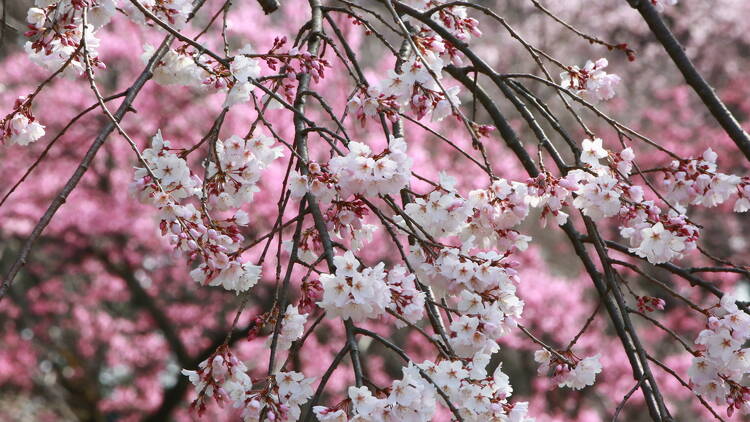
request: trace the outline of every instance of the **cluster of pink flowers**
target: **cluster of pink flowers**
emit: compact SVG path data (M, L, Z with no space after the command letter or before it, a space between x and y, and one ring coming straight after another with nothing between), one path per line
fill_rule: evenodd
M663 299L655 297L647 296L639 296L635 299L637 299L636 304L639 311L644 313L653 312L657 310L664 310L666 303Z

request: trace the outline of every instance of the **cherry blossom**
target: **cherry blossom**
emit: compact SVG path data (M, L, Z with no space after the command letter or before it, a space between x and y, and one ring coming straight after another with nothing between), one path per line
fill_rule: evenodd
M85 397L91 418L244 420L403 421L455 420L516 422L609 419L613 410L623 420L648 413L653 420L705 418L719 405L731 418L750 411L747 298L728 294L747 275L743 215L750 207L750 184L740 123L748 94L736 45L717 46L711 41L738 22L697 5L673 10L667 23L653 13L644 17L667 25L679 39L657 46L673 34L650 31L635 11L586 4L586 12L609 24L590 35L572 3L548 9L537 1L498 8L431 0L336 5L290 0L273 12L271 3L171 0L38 0L28 11L23 60L11 51L0 95L11 105L1 124L9 188L0 202L9 252L19 252L0 288L7 352L0 357L0 377L24 403L43 402L56 420L67 409L35 391L61 388L63 402L82 384L101 387ZM666 70L712 69L686 87ZM670 60L682 39L699 65ZM612 99L622 79L605 71L611 62L629 83L606 108L594 103ZM555 385L573 390L593 389L549 401L546 395ZM606 58L567 68L577 55L605 54ZM539 363L538 377L521 364L532 357ZM549 81L553 66L562 69L560 87ZM530 402L512 398L518 380ZM46 145L35 144L47 131L57 133ZM743 4L722 8L741 17ZM716 92L703 83L725 80ZM677 1L651 1L658 10ZM499 34L483 38L488 23ZM188 393L193 401L191 409L180 405Z
M386 276L383 263L379 263L376 267L369 268L359 271L360 263L350 250L343 255L334 258L336 269L335 274L325 274L320 277L324 292L323 300L317 304L325 309L328 317L340 317L344 319L351 319L355 322L360 322L370 318L377 318L385 314L386 308L390 305L391 295L385 280Z
M606 73L604 70L609 64L607 59L602 58L594 62L588 60L582 69L577 66L570 67L565 71L560 74L562 88L570 89L577 94L586 96L598 101L608 100L614 97L615 93L614 89L620 82L620 77L616 75Z
M594 384L596 376L603 370L600 361L600 355L591 356L581 359L569 352L561 354L553 353L546 349L536 351L534 357L536 362L540 363L539 372L541 374L552 371L553 380L558 383L559 388L567 387L575 390L579 390ZM568 358L563 361L563 357Z

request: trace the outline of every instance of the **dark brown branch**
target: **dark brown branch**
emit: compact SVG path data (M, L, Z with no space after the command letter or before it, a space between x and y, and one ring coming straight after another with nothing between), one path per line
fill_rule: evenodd
M703 78L685 52L684 48L674 36L650 1L640 0L627 0L629 4L639 12L656 38L662 45L684 77L688 85L690 85L714 117L734 142L740 151L750 160L750 136L740 125L734 116L717 95L713 87Z

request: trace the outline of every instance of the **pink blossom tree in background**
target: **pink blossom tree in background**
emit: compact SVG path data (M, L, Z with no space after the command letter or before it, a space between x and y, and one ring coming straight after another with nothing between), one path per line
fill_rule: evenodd
M388 0L32 0L3 3L3 33L0 198L0 418L12 421L161 421L180 420L307 421L667 421L744 420L750 412L750 305L746 210L750 210L750 138L742 127L750 110L748 2L738 0L486 1Z

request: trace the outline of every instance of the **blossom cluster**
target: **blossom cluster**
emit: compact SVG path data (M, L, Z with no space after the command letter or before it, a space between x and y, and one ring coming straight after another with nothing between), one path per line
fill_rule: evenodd
M602 58L593 62L588 60L582 69L577 66L572 66L560 74L562 88L569 89L578 95L582 95L600 101L608 100L614 97L615 93L615 87L619 84L621 80L619 76L613 74L609 74L603 70L608 66L608 59Z
M407 156L407 146L403 138L390 138L387 149L379 154L373 154L369 146L358 142L349 142L349 151L346 155L332 158L329 162L329 169L337 178L341 191L341 195L345 198L352 194L357 194L369 197L397 194L403 187L407 186L411 176L412 159Z
M507 375L498 367L491 376L487 376L485 368L489 360L489 355L486 360L477 360L467 363L460 360L443 360L438 363L427 361L417 365L411 363L402 369L402 379L393 381L387 389L374 396L368 387L349 387L348 396L351 401L353 415L349 420L343 409L316 406L314 410L320 421L349 421L353 422L399 420L410 422L427 422L433 420L437 403L441 397L438 390L453 403L463 420L470 422L478 421L533 422L534 419L527 417L528 404L524 402L511 403L508 401L513 391Z
M183 369L182 374L188 377L189 381L195 386L198 398L192 403L199 413L205 411L208 400L212 398L221 404L227 401L237 402L241 401L247 391L252 389L253 383L247 373L248 368L226 347L222 347L209 358L200 363L196 371Z
M695 392L706 399L727 407L727 413L730 418L737 409L745 414L750 413L750 388L744 384L744 379L750 372L750 348L743 347L750 338L750 315L737 307L735 295L727 294L722 297L720 305L712 310L712 314L708 319L706 328L700 332L695 342L698 347L688 373Z
M459 87L451 87L443 90L439 82L443 68L446 64L439 55L424 56L426 61L414 56L402 66L404 70L400 73L389 69L387 78L383 79L378 87L372 86L365 90L361 90L359 94L351 99L349 103L349 108L364 126L367 118L375 118L380 112L392 119L396 119L402 108L409 111L415 115L417 119L421 119L429 114L434 122L440 121L452 113L454 106L461 105L458 97ZM439 53L445 51L442 43L432 42L428 51Z
M465 249L475 245L482 248L497 248L503 252L510 250L524 250L531 238L511 229L522 222L527 217L531 202L526 184L499 179L492 182L489 188L470 191L465 199L455 188L455 179L445 174L441 174L439 185L428 194L415 198L415 202L405 205L405 211L410 219L418 224L430 235L436 237L446 237L457 236L461 239Z
M450 324L451 335L450 343L461 357L471 357L477 354L491 354L499 350L495 340L505 335L513 328L523 309L523 303L516 295L516 287L514 283L518 278L511 261L493 251L480 253L472 257L464 255L457 248L444 248L436 258L426 254L424 250L414 247L410 256L420 281L434 288L437 296L458 295L457 308L462 314Z
M412 39L418 52L411 56L401 65L399 70L388 70L388 76L380 81L379 85L361 89L359 93L350 100L349 107L363 126L367 120L381 114L395 120L401 112L410 112L419 120L430 114L432 122L438 122L456 112L455 108L461 104L458 94L460 89L456 86L447 87L441 82L444 67L451 63L461 65L462 61L461 56L456 48L429 28L417 22L413 23L417 30ZM482 35L476 19L468 16L466 8L462 6L440 7L434 19L441 21L446 30L458 39L468 43L473 36L477 38ZM443 3L431 0L420 1L427 10Z
M266 380L262 388L254 388L256 384L247 374L248 368L244 363L236 358L226 346L222 346L219 350L206 360L200 363L196 371L183 369L182 372L196 388L198 395L191 406L201 414L205 412L208 400L213 399L220 404L231 403L234 408L242 409L241 415L243 422L256 422L264 418L272 421L289 422L298 420L301 413L300 408L312 395L312 386L313 378L307 378L300 372L277 372Z
M344 255L334 257L334 262L336 269L335 274L324 274L319 277L323 287L323 299L317 304L327 311L327 317L339 317L357 322L378 318L384 315L388 308L402 315L407 321L414 323L421 319L423 310L424 298L424 293L416 290L409 285L414 281L414 276L407 273L406 269L402 267L397 267L386 274L384 262L374 267L369 267L359 271L360 263L351 251L347 251Z
M543 349L535 351L534 360L540 364L538 370L540 374L552 373L552 379L556 382L560 388L567 387L575 390L579 390L594 384L596 375L601 372L600 355L591 356L581 359L575 356L572 352L568 351L552 353L550 350Z
M37 121L31 110L32 98L20 97L16 100L14 110L0 122L0 141L4 141L11 145L15 144L25 146L36 141L45 134L45 127Z
M735 212L744 212L750 209L750 178L724 174L717 171L716 161L718 156L710 147L699 157L683 160L675 160L671 162L669 168L664 170L664 179L662 183L667 189L665 198L674 204L682 206L698 205L710 208L717 206L725 202L735 195L737 195L734 207Z
M354 415L351 421L386 420L402 420L411 422L426 421L431 420L435 410L437 401L433 389L422 379L416 366L410 364L409 366L402 368L403 379L392 381L387 397L379 398L374 396L367 387L349 387L348 394L351 401Z
M304 313L300 314L298 307L293 305L288 305L283 315L281 323L281 328L279 332L276 347L280 350L288 350L294 341L302 337L304 333L304 326L307 320L308 315ZM270 346L272 342L272 336L267 339L266 345Z
M306 378L303 373L291 371L292 372L278 372L269 380L269 384L265 389L249 391L245 395L235 402L235 406L243 408L242 415L244 422L258 422L262 420L285 422L290 422L299 420L301 413L301 406L307 402L313 394L312 384L315 378Z
M239 227L250 223L248 213L238 208L252 201L262 172L270 163L281 156L280 148L272 146L273 139L260 135L248 140L234 136L224 141L216 140L215 149L217 156L216 161L209 164L206 172L207 178L203 181L191 172L185 159L158 133L152 140L152 146L142 152L142 167L136 169L135 180L131 185L131 191L143 202L157 207L161 214L161 232L175 248L187 254L192 259L200 259L200 263L191 273L192 278L203 285L220 286L238 293L246 291L256 284L260 277L261 267L248 263L242 263L237 253L243 237L239 232ZM236 210L232 216L223 219L207 214L212 209L219 211ZM186 201L192 198L204 205L197 209L194 204Z
M490 358L490 355L478 355L469 362L457 360L444 360L437 363L426 361L418 365L433 382L435 386L444 392L451 402L455 404L465 421L496 421L531 422L535 420L527 416L528 408L528 403L524 402L511 403L509 399L512 394L513 389L509 382L509 378L502 370L502 365L498 365L491 376L487 374L486 368Z
M631 148L626 148L618 153L613 153L603 148L603 141L598 138L592 140L584 140L580 160L586 165L586 169L577 169L569 172L568 177L573 179L578 185L574 195L573 206L580 209L584 215L595 221L616 216L620 218L620 234L630 242L632 252L655 264L663 263L681 257L683 253L695 248L699 233L698 229L678 208L673 206L665 214L654 201L646 199L643 187L632 183L630 176L633 169L635 156ZM602 159L607 160L607 164L601 164Z
M114 0L94 0L87 2L71 0L36 0L36 6L29 9L27 13L27 21L29 29L24 35L31 39L25 43L25 49L32 61L48 70L55 71L63 68L63 74L71 77L83 74L86 66L81 46L85 44L90 63L93 67L104 68L104 64L98 57L99 40L94 33L110 21L116 10L117 5ZM86 25L84 29L84 13Z

